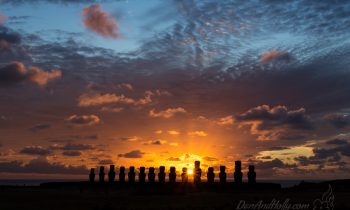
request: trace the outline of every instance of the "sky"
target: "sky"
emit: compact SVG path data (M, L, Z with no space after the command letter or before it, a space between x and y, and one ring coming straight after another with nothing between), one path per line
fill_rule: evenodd
M210 165L217 171L220 165L225 165L230 178L234 169L234 161L242 160L243 173L247 173L248 165L255 165L258 179L325 179L348 178L350 170L350 73L349 69L350 41L350 2L343 0L300 0L292 1L260 0L203 1L185 0L150 1L136 0L103 1L83 0L0 0L0 177L4 179L35 178L87 178L89 168L110 165L144 167L175 166L180 173L182 167L193 167L194 160L200 160L204 174Z

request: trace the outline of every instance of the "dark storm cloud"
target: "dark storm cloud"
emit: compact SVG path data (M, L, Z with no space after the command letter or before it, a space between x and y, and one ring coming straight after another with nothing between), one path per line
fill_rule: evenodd
M332 145L344 145L348 144L347 140L343 139L333 139L328 141L325 143Z
M350 145L348 142L340 144L339 143L338 145L339 141L336 141L335 147L329 148L330 147L324 148L314 148L313 151L314 155L309 157L301 156L295 158L295 160L299 162L302 165L308 165L312 164L319 165L321 168L328 164L332 164L341 163L342 156L343 157L350 157Z
M258 139L263 140L279 139L292 140L303 139L305 136L300 133L300 131L305 131L313 130L314 128L309 117L306 115L304 107L296 110L289 110L284 106L279 106L271 107L267 105L263 105L256 107L252 108L245 112L241 114L234 115L235 121L241 126L247 125L250 126L251 133L259 136ZM299 130L297 133L296 130Z
M52 151L49 149L44 148L40 146L28 146L24 148L19 151L19 153L29 155L43 155L43 156L52 154Z
M88 173L88 169L84 166L73 166L69 165L67 166L63 164L58 162L52 163L48 162L48 160L44 158L37 158L39 159L35 159L31 160L28 164L26 164L20 161L2 162L0 162L0 172L13 173L30 173L51 174L86 174Z
M42 130L48 129L51 128L51 124L47 123L41 123L43 124L38 124L30 128L31 131L36 132Z
M325 120L329 122L330 124L339 129L344 128L350 125L350 117L349 115L335 114L329 114L325 116Z
M294 168L297 166L294 164L287 164L285 163L281 160L277 158L274 159L270 161L258 161L255 163L254 163L257 169L262 170L273 170L275 168Z
M61 154L64 156L66 156L73 157L80 156L83 154L79 151L65 151Z
M118 157L129 158L141 158L143 157L145 153L140 151L141 150L135 150L122 154L118 154Z

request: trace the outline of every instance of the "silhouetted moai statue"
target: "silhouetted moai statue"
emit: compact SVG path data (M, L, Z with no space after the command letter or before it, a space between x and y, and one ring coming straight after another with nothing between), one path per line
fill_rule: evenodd
M95 169L93 168L92 167L90 171L89 178L89 179L92 184L95 180Z
M134 166L130 166L129 168L128 177L128 182L132 182L131 183L135 182L135 167Z
M119 182L125 182L125 167L121 166L120 168L119 175Z
M242 183L242 179L243 175L241 171L241 161L235 161L235 166L234 179L236 184L240 184Z
M104 166L102 166L100 167L99 176L99 182L102 183L104 182L105 175L104 170Z
M170 167L169 180L169 182L174 183L176 182L176 168L174 167Z
M141 183L145 183L146 178L145 167L140 167L139 178L139 182Z
M158 179L160 183L164 183L165 181L166 174L165 173L165 167L164 166L160 166L158 175Z
M181 179L182 177L182 182L188 182L188 178L187 169L185 166L182 170Z
M200 161L195 161L194 177L194 182L196 183L200 183L201 181L201 177L202 171L200 167Z
M255 184L256 182L256 174L254 165L249 165L249 170L247 174L248 178L248 183L251 184Z
M154 167L150 167L149 169L148 178L148 182L155 182L155 171Z
M220 183L226 183L227 176L226 171L225 173L226 167L224 166L220 166L220 171L219 175Z
M110 169L108 174L109 182L109 183L113 183L115 180L115 166L114 165L110 165Z
M213 167L209 167L208 169L207 176L207 182L210 183L214 183L215 176L214 169Z

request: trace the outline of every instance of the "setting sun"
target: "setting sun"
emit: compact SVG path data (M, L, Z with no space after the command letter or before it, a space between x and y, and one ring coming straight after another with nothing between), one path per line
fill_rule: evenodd
M192 175L193 174L193 170L191 169L188 170L188 175Z

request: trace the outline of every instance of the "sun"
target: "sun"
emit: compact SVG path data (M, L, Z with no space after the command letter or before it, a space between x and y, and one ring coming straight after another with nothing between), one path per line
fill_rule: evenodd
M189 175L192 175L193 174L193 170L189 169L188 172Z

